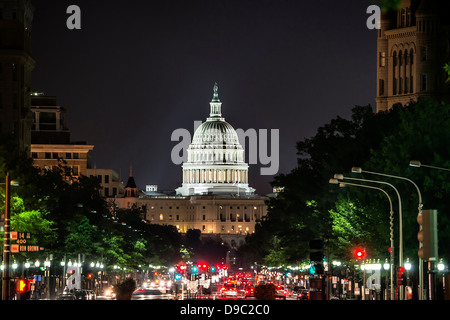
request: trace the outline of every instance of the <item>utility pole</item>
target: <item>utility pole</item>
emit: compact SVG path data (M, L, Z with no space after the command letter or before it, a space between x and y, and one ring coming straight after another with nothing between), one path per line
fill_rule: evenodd
M9 272L10 250L10 192L11 182L9 172L6 173L5 196L5 204L4 227L4 248L3 259L4 267L2 283L2 300L9 300Z

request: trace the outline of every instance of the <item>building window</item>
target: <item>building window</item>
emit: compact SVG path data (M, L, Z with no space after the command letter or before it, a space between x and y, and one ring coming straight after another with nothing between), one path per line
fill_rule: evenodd
M72 158L72 154L70 153L66 153L66 159L71 159Z
M58 153L57 152L53 152L52 154L52 158L54 159L58 159Z
M202 218L202 220L206 220L206 215L203 215Z
M45 152L45 159L51 159L51 153L47 152Z
M79 174L79 166L73 166L72 169L72 173L74 176L78 176Z
M425 74L421 74L421 80L420 84L421 88L421 91L426 91L427 89L427 75Z
M386 56L385 52L380 52L379 57L379 66L381 67L385 67L386 60Z
M32 152L32 157L33 159L37 159L38 157L38 156L37 152Z
M73 153L73 159L79 159L79 153Z
M158 219L163 220L164 218L163 214L160 214L160 218Z
M109 183L109 175L105 175L104 179L105 177L105 181L103 182L108 183Z
M109 197L109 189L110 188L106 187L104 189L104 195L105 197Z
M427 47L423 46L420 48L421 52L421 61L426 61L427 59Z
M384 94L384 81L383 79L379 79L379 96L383 96Z

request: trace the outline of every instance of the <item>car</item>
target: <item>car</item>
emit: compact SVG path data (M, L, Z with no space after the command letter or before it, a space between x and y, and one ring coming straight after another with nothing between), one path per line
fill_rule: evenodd
M114 287L112 286L108 286L110 287L106 287L103 291L103 296L107 298L108 299L115 299L116 297L116 292L115 294Z
M245 289L245 297L254 297L255 295L255 288L252 286L246 286Z
M301 289L297 291L297 300L309 300L309 290L305 289Z
M231 283L228 283L224 285L219 289L219 296L224 297L236 297L236 298L244 295L245 293L241 291L243 290L238 290L235 285Z
M139 288L138 288L132 293L131 300L170 300L174 297L170 294L166 294L161 292L161 290L157 289L145 288L141 287Z
M76 296L74 294L70 293L65 293L57 295L56 300L77 300Z
M77 300L96 300L96 295L94 291L92 290L82 289L80 290L75 290L74 295L76 296Z
M284 287L280 285L278 285L277 284L276 289L275 299L281 299L286 300L286 298L289 294L288 290Z

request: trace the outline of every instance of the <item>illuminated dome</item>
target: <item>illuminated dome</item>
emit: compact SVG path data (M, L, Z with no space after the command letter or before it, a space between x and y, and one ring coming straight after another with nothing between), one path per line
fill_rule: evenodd
M216 83L214 86L214 95L210 105L210 115L205 122L200 125L195 132L193 137L192 142L187 150L187 161L183 165L183 185L176 190L177 194L185 195L204 194L253 194L254 189L248 186L248 164L244 162L244 150L239 142L238 135L232 126L222 117L221 110L221 103L218 97L218 87Z

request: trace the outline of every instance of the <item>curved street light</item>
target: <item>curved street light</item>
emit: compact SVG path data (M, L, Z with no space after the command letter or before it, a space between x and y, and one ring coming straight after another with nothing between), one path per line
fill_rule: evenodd
M363 170L359 167L352 167L351 171L353 172L351 173L364 173L376 175L383 176L391 178L404 180L409 182L414 185L418 194L419 201L418 208L418 216L422 215L422 206L423 208L422 196L420 190L415 182L410 179L405 177L386 174L382 173L374 172ZM423 276L423 261L419 256L419 289L420 287L419 294L419 300L423 300L423 291L424 287ZM422 246L421 242L419 243L419 250ZM420 164L420 162L414 162L415 165ZM400 293L403 294L403 292Z
M346 177L342 174L336 174L335 173L334 178L340 180L351 180L367 182L387 185L394 189L397 195L399 204L399 265L403 267L403 235L402 220L403 222L402 215L402 204L401 197L396 187L389 183L384 181L374 180L363 179L357 178Z
M446 168L433 166L429 165L422 164L419 160L411 160L409 164L412 167L425 167L439 170L450 171L450 169Z
M384 189L372 186L360 184L356 184L344 182L340 182L336 179L330 179L329 182L333 184L339 184L339 187L345 187L346 185L366 188L378 190L383 192L387 197L389 201L390 207L390 243L391 247L390 256L390 292L391 300L395 300L394 293L393 275L394 269L394 235L393 224L394 214L393 210L392 201L388 193ZM388 269L385 267L386 271Z

